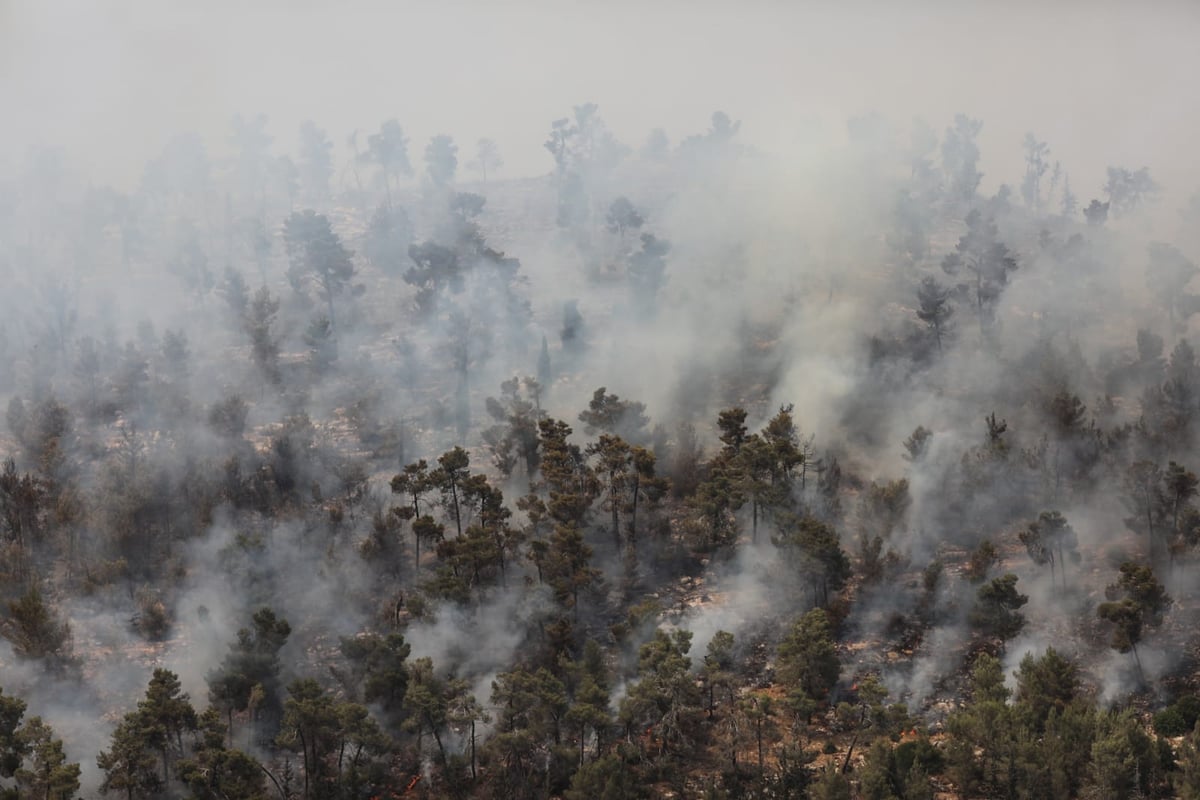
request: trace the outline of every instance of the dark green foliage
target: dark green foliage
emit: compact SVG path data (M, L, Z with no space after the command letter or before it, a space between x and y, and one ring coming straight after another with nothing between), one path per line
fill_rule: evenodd
M1085 790L1091 796L1105 800L1117 800L1143 794L1156 794L1164 777L1160 754L1153 741L1145 732L1136 716L1129 710L1121 712L1112 712L1099 716L1096 737L1091 749L1091 762Z
M918 287L917 292L918 307L916 311L917 317L927 326L933 337L940 353L944 348L944 342L952 332L950 320L953 315L953 308L949 303L951 290L941 285L933 276L926 276Z
M1200 698L1195 695L1186 695L1156 714L1153 719L1154 731L1161 736L1173 737L1185 735L1192 732L1200 718Z
M10 431L24 449L32 462L45 468L51 466L56 451L60 449L73 432L74 422L70 410L52 395L44 397L28 406L15 394L8 404L6 419Z
M2 695L4 690L0 687L0 777L11 777L19 767L28 749L28 744L19 734L19 728L26 709L26 703L20 698Z
M460 538L463 533L462 521L463 517L462 501L463 487L468 478L470 463L468 453L459 446L438 457L438 467L428 474L429 485L441 493L443 504L450 514L455 524L457 534Z
M309 351L309 361L315 373L319 376L329 369L337 357L337 346L331 321L328 317L320 316L311 321L302 338Z
M198 722L196 713L187 694L182 692L178 675L167 670L157 668L151 677L144 700L139 701L135 714L145 745L160 754L162 759L164 784L169 781L171 760L184 755L184 733L196 730Z
M516 466L521 465L531 484L540 464L540 442L538 436L538 423L547 415L540 409L540 395L543 385L537 380L527 377L523 381L513 378L502 383L500 398L487 398L486 409L496 424L484 430L482 435L493 456L493 463L506 476L511 475Z
M850 564L836 533L831 526L811 516L797 518L787 515L780 520L778 530L772 541L780 550L783 561L791 574L797 576L809 591L810 604L814 606L824 606L829 604L832 595L840 589L850 574Z
M1068 557L1077 562L1080 558L1077 548L1078 540L1074 531L1063 515L1057 511L1042 511L1039 517L1018 534L1020 540L1025 546L1032 561L1039 566L1050 566L1052 580L1057 572L1066 586L1065 564Z
M600 488L594 474L587 464L582 450L567 440L573 430L564 422L547 418L539 421L538 426L542 449L541 469L544 486L548 494L547 509L552 519L563 525L574 526L582 525L590 507Z
M915 768L927 775L938 775L943 771L945 758L941 750L936 747L927 737L923 736L915 740L903 742L896 747L894 753L896 773L901 776L911 776ZM905 779L905 785L913 782L909 779Z
M333 230L328 218L311 210L291 214L285 222L283 234L291 266L288 275L294 287L299 288L305 278L313 280L326 303L330 325L335 328L334 298L341 293L355 275L355 268L351 258L352 254L342 243L341 239Z
M382 123L379 132L368 136L368 150L357 155L361 162L376 166L378 182L383 184L389 206L392 201L392 185L402 177L412 175L412 168L408 155L408 139L398 121L393 118Z
M1193 729L1181 744L1178 751L1178 772L1172 776L1175 789L1182 800L1200 800L1200 734Z
M641 214L627 197L619 196L611 203L606 218L606 226L612 232L616 233L623 238L627 231L635 231L641 227L645 220Z
M433 242L426 242L421 244L411 244L408 249L408 254L413 264L404 274L404 281L415 287L417 291L415 300L419 311L424 314L430 314L436 309L445 292L461 293L463 289L463 279L458 256L452 249Z
M610 754L582 766L573 776L570 789L565 794L566 800L638 800L648 796L647 787L639 780L635 771L616 754Z
M608 394L605 387L600 387L595 391L587 409L579 414L579 420L584 423L586 433L593 435L601 432L616 435L632 442L642 442L645 437L645 429L649 421L645 414L645 404L637 402L622 400L615 394Z
M817 702L825 702L840 673L840 665L827 615L822 609L814 609L796 620L779 647L779 659L778 672L782 682L801 691L808 698Z
M728 694L726 700L731 704L734 699L733 689L735 684L733 672L734 666L734 651L735 639L733 634L725 631L717 631L709 642L700 672L702 684L707 692L708 701L707 708L710 718L714 711L718 692Z
M447 684L442 678L435 674L432 660L426 657L411 662L408 667L409 673L408 685L404 702L406 730L416 735L418 751L422 748L426 735L431 735L436 744L440 763L445 766L447 759L443 736L447 720L448 707Z
M972 210L966 217L967 231L959 240L955 251L946 256L942 263L943 271L953 277L965 271L970 276L970 283L963 284L964 289L970 293L979 321L981 334L986 333L993 323L995 311L1001 295L1009 280L1009 274L1017 268L1016 261L1007 248L998 238L998 230L994 221L987 219L977 210Z
M641 248L629 257L628 276L633 308L645 315L651 315L656 311L658 294L666 283L666 258L671 248L670 243L649 233L642 233L640 239Z
M1143 636L1144 627L1157 628L1161 626L1166 612L1173 602L1155 576L1151 568L1126 561L1120 568L1120 576L1117 583L1109 586L1106 592L1109 601L1097 606L1097 616L1112 624L1111 647L1121 653L1131 652L1140 672L1141 662L1136 648Z
M887 739L879 738L873 741L866 754L866 760L857 772L859 783L859 796L865 800L898 800L897 790L899 782L897 778L894 751Z
M49 151L0 179L0 271L12 278L0 335L0 377L11 435L0 442L0 659L10 693L0 696L0 798L260 800L643 798L871 798L878 800L1200 797L1200 704L1184 671L1102 709L1127 683L1097 640L1132 655L1157 636L1167 651L1187 650L1200 492L1191 458L1200 426L1200 362L1185 336L1200 305L1194 254L1200 194L1186 207L1178 244L1150 244L1144 287L1129 281L1127 225L1087 228L1044 143L1027 136L1022 208L1000 174L981 198L980 123L960 114L940 138L921 124L907 148L878 114L851 119L844 158L780 175L724 112L673 152L660 130L632 169L592 103L550 127L553 175L457 192L458 148L447 134L432 139L416 186L404 131L390 120L335 175L332 142L314 123L303 125L299 153L273 152L263 116L237 121L230 160L209 161L195 137L173 142L126 193L91 186L77 203ZM262 606L208 676L208 709L194 709L178 675L157 669L136 705L109 661L214 663L206 649L233 613ZM87 738L60 740L30 711L59 716L63 701L108 738L89 771L68 762ZM1147 175L1117 169L1087 221L1132 213L1155 193ZM1002 653L1029 616L1030 640L1056 644L1013 665ZM762 219L759 201L801 178L803 194ZM531 277L487 237L525 249L538 265ZM1046 596L1028 603L1009 567L1038 577ZM1122 567L1107 597L1097 599L1093 568ZM486 184L500 158L485 140L476 165ZM961 306L978 318L982 342L962 335ZM154 643L135 647L110 630L111 619ZM160 266L190 303L159 294ZM713 637L698 654L685 627L693 623ZM542 346L561 309L561 350ZM797 390L809 421L778 400ZM986 437L971 437L971 416L986 414ZM82 685L52 672L77 663ZM368 259L359 287L352 246ZM83 655L72 660L69 618Z
M692 633L678 630L671 634L658 630L653 639L639 649L638 682L632 686L620 709L620 720L629 732L648 731L667 751L686 752L694 743L696 727L703 705L700 691L690 673L691 660L687 655L691 645Z
M142 720L137 713L126 715L113 732L109 749L97 755L97 765L104 773L104 779L100 787L102 793L123 794L130 798L151 798L162 788L163 779L157 768L158 760L148 741Z
M974 668L971 705L952 713L945 724L950 737L944 750L945 772L961 794L994 797L1077 796L1089 766L1095 726L1096 710L1074 698L1080 689L1075 666L1051 650L1039 658L1029 655L1021 662L1015 699L1010 705L999 660L986 654L979 655Z
M251 800L265 800L267 795L266 777L261 766L254 758L239 750L225 748L227 730L217 708L210 708L198 717L199 738L191 756L178 762L176 768L178 777L199 800L222 800L235 797Z
M1014 638L1024 626L1025 618L1018 610L1028 602L1028 597L1016 591L1017 576L1010 573L986 583L978 589L976 602L969 615L970 624L985 635L999 638L1002 642Z
M578 300L568 300L563 304L562 323L560 338L564 354L577 356L586 349L587 339L587 330L584 318L578 307Z
M1000 558L994 544L989 539L984 539L972 553L964 571L967 578L975 583L980 583L986 578L988 573Z
M918 426L908 438L904 442L905 453L904 458L909 461L916 462L920 460L927 451L933 432L923 426Z
M207 419L209 426L220 435L235 439L241 437L245 430L248 407L245 401L239 395L230 395L223 400L216 402L210 407Z
M279 345L276 335L272 329L279 306L278 300L272 299L269 289L264 285L256 292L242 321L242 326L251 343L253 360L265 379L270 383L277 383L280 378L278 363Z
M1078 693L1080 688L1078 668L1074 663L1060 654L1053 648L1048 648L1042 656L1035 658L1031 652L1022 659L1017 674L1017 690L1015 696L1017 702L1028 708L1036 725L1042 726L1051 713L1062 715Z
M811 800L852 800L852 790L851 783L834 761L830 761L825 767L817 772L816 778L809 788L807 797Z
M387 751L390 742L370 717L365 707L352 703L338 703L312 679L294 681L288 688L289 696L284 705L284 713L277 742L281 747L301 751L304 770L304 796L317 798L345 796L372 790L366 768L370 759Z
M207 676L210 702L225 712L231 721L234 712L253 711L252 716L264 712L273 716L279 707L279 676L281 668L279 653L291 633L291 628L287 621L277 617L270 608L262 608L253 615L252 628L243 628L238 631L236 640L219 668ZM252 700L255 707L251 709Z
M5 460L0 471L0 544L12 545L13 562L9 575L15 581L27 581L35 556L44 549L52 484L38 475L30 473L19 473L14 460L10 458Z
M71 632L69 623L62 619L44 597L35 583L24 595L7 604L7 614L0 622L0 633L12 643L15 653L20 657L30 659L46 659L50 665L64 665L71 660Z
M1089 205L1085 207L1083 213L1089 225L1103 225L1107 220L1110 206L1109 202L1102 203L1097 199L1092 199Z
M55 737L53 729L38 717L33 717L24 724L18 734L27 749L25 765L15 771L16 783L27 798L44 798L48 800L69 800L76 795L80 787L81 766L77 763L68 762L62 740Z

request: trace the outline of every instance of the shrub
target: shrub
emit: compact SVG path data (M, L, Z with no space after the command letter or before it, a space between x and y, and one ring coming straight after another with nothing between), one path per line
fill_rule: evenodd
M1193 730L1200 715L1200 697L1189 695L1181 698L1173 704L1155 715L1153 721L1155 732L1162 736L1172 737L1185 735Z

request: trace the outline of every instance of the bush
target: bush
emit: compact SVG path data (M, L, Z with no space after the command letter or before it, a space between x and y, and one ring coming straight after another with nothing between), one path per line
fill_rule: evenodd
M139 591L138 602L139 610L133 620L134 627L143 637L150 641L160 641L166 638L171 626L171 619L165 604L154 592L147 590Z
M1154 730L1161 736L1173 737L1186 735L1193 730L1200 715L1200 697L1189 695L1180 699L1175 703L1155 715L1153 719Z
M944 759L940 750L934 746L927 738L921 738L916 740L902 743L895 750L897 773L901 775L907 775L910 771L914 762L918 764L926 774L933 775L940 774L944 767Z

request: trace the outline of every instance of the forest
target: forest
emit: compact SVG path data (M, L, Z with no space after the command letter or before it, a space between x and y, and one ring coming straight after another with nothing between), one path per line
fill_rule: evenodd
M582 102L543 122L536 175L512 175L496 138L416 137L400 116L357 131L314 117L280 138L264 112L234 115L219 140L192 131L146 153L130 186L101 185L66 148L33 146L0 179L0 597L0 799L248 800L773 798L849 800L1200 798L1200 356L1200 194L1137 162L1071 174L1071 153L1031 132L1008 144L1022 169L984 181L983 120L965 112L929 122L868 112L843 120L837 141L798 158L759 145L732 105L680 136L655 127L633 144L618 138L598 103Z

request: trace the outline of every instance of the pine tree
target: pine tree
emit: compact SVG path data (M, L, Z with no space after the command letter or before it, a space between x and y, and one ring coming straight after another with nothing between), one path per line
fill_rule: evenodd
M283 235L291 264L288 277L297 288L305 277L313 279L326 303L328 317L331 329L337 330L334 299L354 277L355 271L351 252L343 244L340 238L333 230L328 218L311 210L292 213L285 222Z
M786 684L799 690L812 701L821 702L827 700L841 670L828 618L824 610L814 609L797 619L779 646L779 661L778 670L781 680Z
M994 221L987 219L977 210L973 210L966 216L967 232L960 238L955 250L944 258L942 265L944 272L952 276L957 275L964 270L971 276L971 285L966 285L972 295L979 321L981 335L985 334L992 323L996 306L1004 289L1008 285L1009 273L1017 269L1017 262L1003 243L999 241L997 227Z
M172 752L178 757L184 754L183 735L185 731L194 731L197 726L197 716L187 694L182 692L178 676L173 672L163 669L155 669L143 700L139 701L137 712L147 743L161 754L164 784L170 781L170 764Z
M1024 626L1025 618L1018 610L1028 602L1028 597L1016 591L1017 576L1010 573L992 580L978 588L976 602L969 614L970 623L986 635L998 637L1002 643L1014 638Z
M16 783L30 800L69 800L76 795L80 787L81 766L67 761L62 740L54 736L54 731L39 717L33 717L22 726L19 734L28 753L26 766L15 771Z
M1112 624L1111 647L1119 652L1132 654L1140 677L1142 668L1136 645L1143 639L1143 632L1146 627L1157 628L1163 624L1165 614L1174 601L1158 581L1150 567L1138 565L1132 562L1124 562L1120 568L1120 576L1117 582L1106 589L1108 601L1097 606L1097 616Z
M266 777L270 775L254 758L239 750L227 749L225 745L227 729L217 708L211 707L198 717L199 738L190 757L179 761L176 768L179 779L188 787L198 800L224 800L235 797L247 800L266 800ZM281 795L287 796L280 786L276 783Z
M232 739L232 713L250 710L252 698L258 701L256 709L260 708L273 715L279 710L278 683L281 666L278 654L291 634L291 627L285 619L278 618L270 608L262 608L252 616L252 628L242 628L220 667L207 676L210 703L226 712Z
M97 758L97 765L105 773L100 788L101 793L122 793L130 800L139 800L152 797L161 790L163 783L157 768L158 762L141 716L135 712L125 715L111 736L109 749L100 753Z
M918 307L916 313L918 318L925 323L934 336L940 353L943 349L944 340L951 334L950 320L953 315L953 309L949 304L950 290L942 286L933 276L925 276L917 290Z

